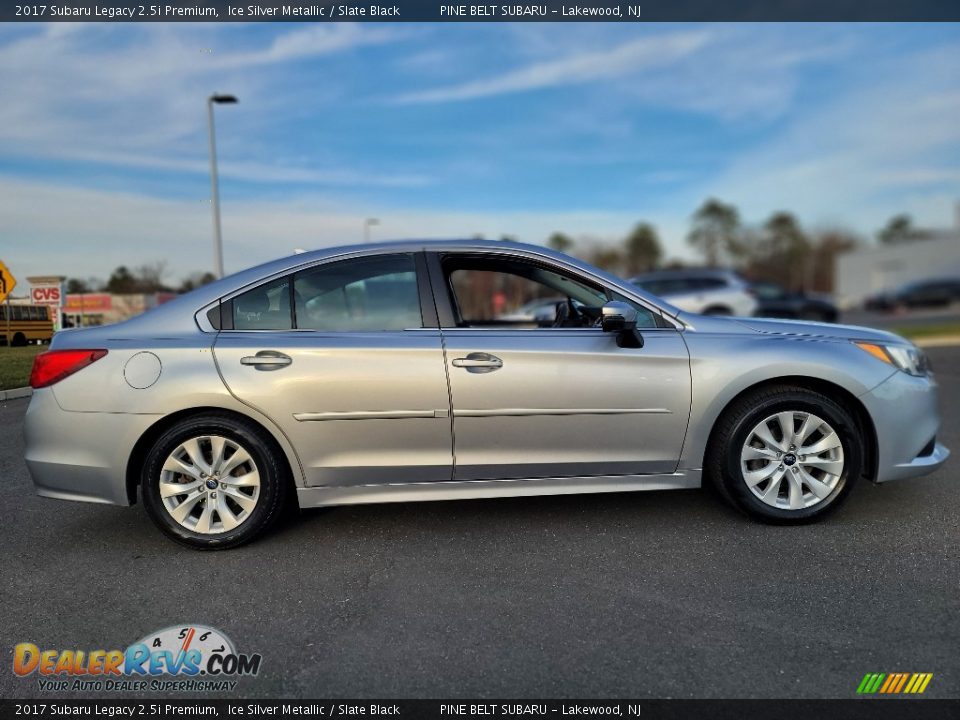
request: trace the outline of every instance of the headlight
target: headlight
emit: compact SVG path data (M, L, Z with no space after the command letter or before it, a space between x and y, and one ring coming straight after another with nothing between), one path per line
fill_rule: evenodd
M896 345L887 345L864 342L855 342L856 346L877 358L911 375L918 376L926 375L930 369L930 365L926 355L920 350L914 346Z

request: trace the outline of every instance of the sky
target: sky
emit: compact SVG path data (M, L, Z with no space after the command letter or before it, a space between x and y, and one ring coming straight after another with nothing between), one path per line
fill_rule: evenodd
M693 258L685 240L692 212L711 195L737 205L746 224L760 224L775 210L793 211L807 228L845 228L871 238L893 214L908 212L918 225L943 228L957 223L960 177L960 24L606 24L598 23L358 24L92 24L0 25L0 257L19 279L35 273L106 279L113 267L165 261L168 283L213 267L206 101L211 92L234 93L240 103L216 108L225 267L230 272L302 249L362 241L364 218L378 218L374 239L510 236L541 244L556 230L587 240L618 241L641 219L656 225L669 257Z

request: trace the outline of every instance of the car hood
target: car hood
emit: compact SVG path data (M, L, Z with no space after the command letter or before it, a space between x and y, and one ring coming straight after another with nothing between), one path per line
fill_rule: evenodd
M910 344L907 340L895 334L878 329L859 326L794 320L765 318L736 318L714 317L685 313L681 319L697 331L718 332L741 332L745 330L772 335L843 340L859 340L886 343Z

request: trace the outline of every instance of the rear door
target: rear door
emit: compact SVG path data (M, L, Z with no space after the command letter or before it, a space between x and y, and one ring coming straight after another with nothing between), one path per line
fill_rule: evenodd
M329 261L261 284L230 299L225 307L228 327L218 334L213 351L227 387L237 398L272 418L292 442L302 462L308 486L333 486L450 480L452 471L451 430L442 343L420 253L394 253Z

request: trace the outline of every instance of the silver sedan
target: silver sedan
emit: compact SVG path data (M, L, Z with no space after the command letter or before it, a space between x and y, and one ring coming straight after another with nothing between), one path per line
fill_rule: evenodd
M307 507L386 502L693 488L709 482L738 509L760 520L783 523L813 520L838 508L861 477L876 483L922 475L940 467L950 452L937 441L936 385L923 353L897 335L859 327L688 314L607 273L545 248L506 242L400 242L335 248L287 257L225 278L121 324L60 332L36 361L30 383L35 388L25 421L26 461L39 495L128 506L140 498L158 527L173 540L198 548L227 548L262 534L289 501ZM515 311L539 299L557 301L550 317L529 318Z

